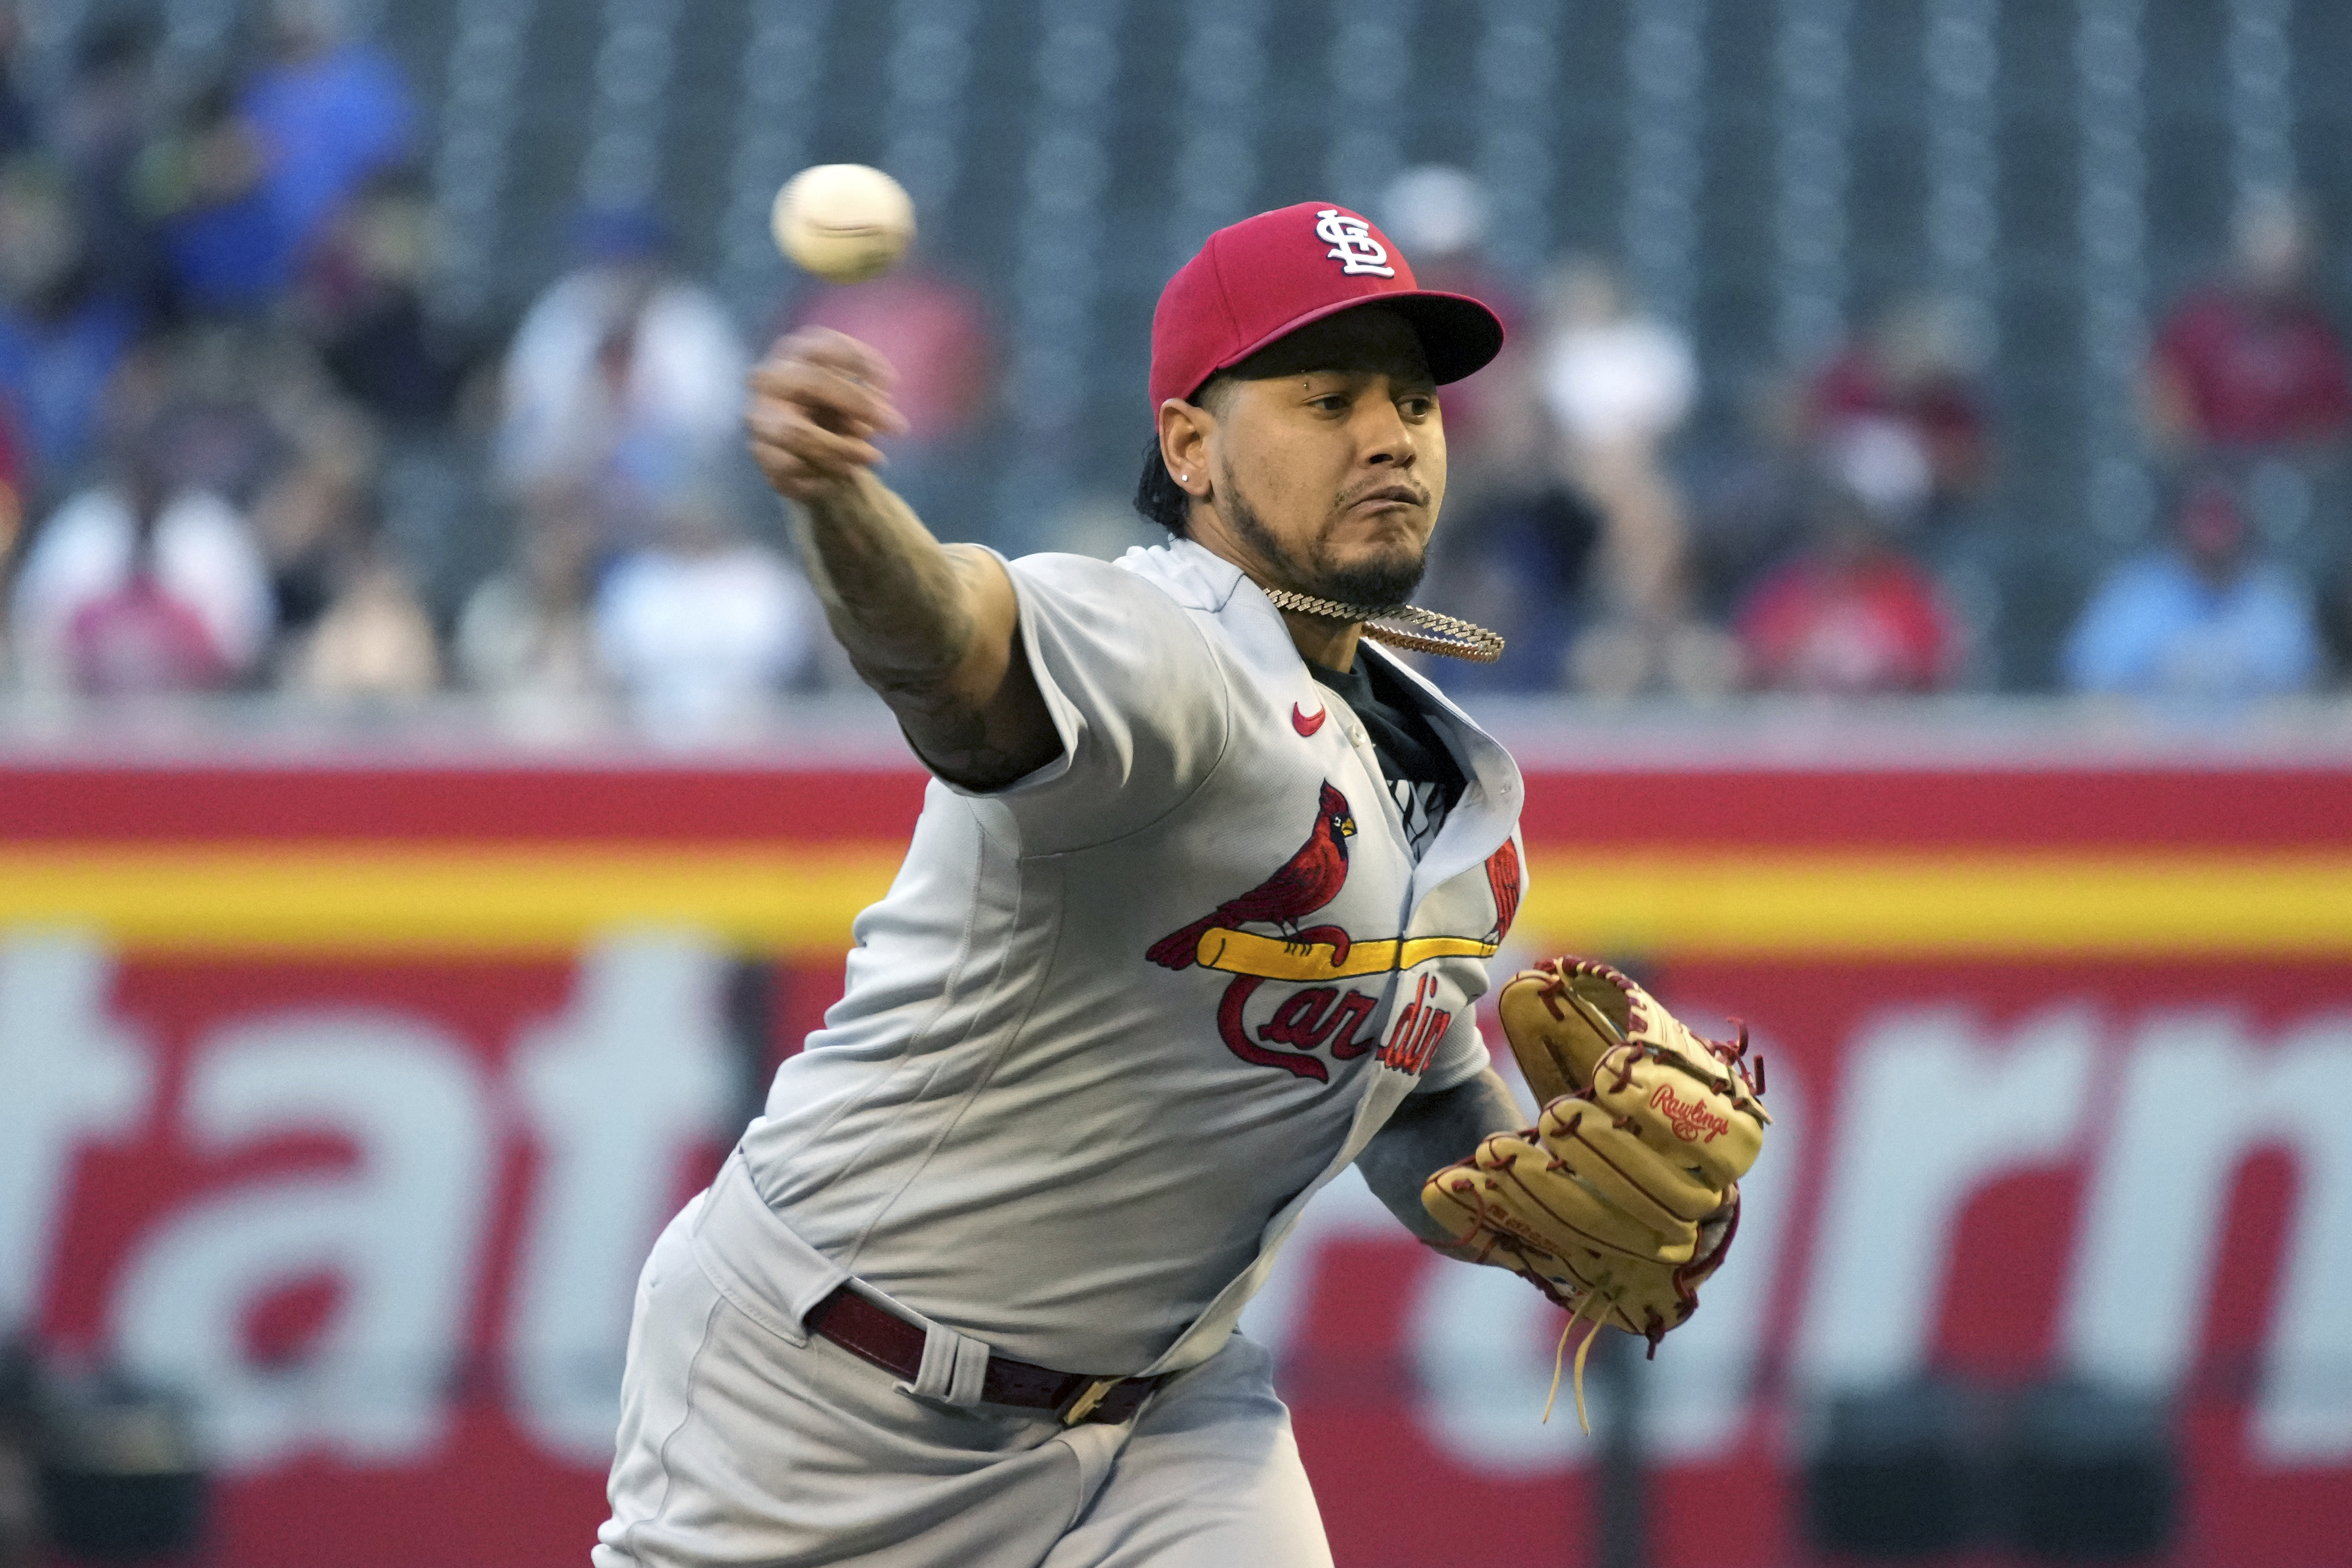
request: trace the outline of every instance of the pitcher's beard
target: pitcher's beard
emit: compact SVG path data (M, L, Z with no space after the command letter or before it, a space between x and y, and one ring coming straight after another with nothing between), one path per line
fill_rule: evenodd
M1266 526L1228 476L1221 496L1232 530L1281 576L1275 585L1319 598L1366 608L1385 608L1403 604L1422 581L1426 569L1426 547L1401 546L1396 553L1346 564L1330 560L1319 538L1304 558L1289 549Z

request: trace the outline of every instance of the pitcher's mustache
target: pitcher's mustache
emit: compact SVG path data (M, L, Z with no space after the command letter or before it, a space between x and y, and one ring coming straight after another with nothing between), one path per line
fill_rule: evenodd
M1369 489L1346 500L1342 510L1373 500L1395 500L1425 507L1431 502L1427 490L1417 485L1392 482L1388 484Z

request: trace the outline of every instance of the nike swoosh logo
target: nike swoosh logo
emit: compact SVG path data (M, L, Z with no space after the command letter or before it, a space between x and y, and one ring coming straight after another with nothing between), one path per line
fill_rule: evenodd
M1303 737L1311 737L1318 731L1328 717L1328 706L1320 707L1311 715L1307 714L1300 705L1295 703L1291 719L1295 731Z

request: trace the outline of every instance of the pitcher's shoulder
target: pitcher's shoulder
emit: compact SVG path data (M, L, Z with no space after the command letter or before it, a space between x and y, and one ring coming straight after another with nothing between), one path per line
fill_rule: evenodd
M1006 563L1018 587L1029 599L1050 601L1061 616L1105 625L1124 625L1136 631L1158 627L1172 633L1178 624L1191 621L1185 611L1193 607L1162 578L1128 569L1125 563L1075 553L1040 552L1020 557Z
M1222 613L1243 579L1241 569L1191 540L1177 538L1159 545L1131 547L1113 565L1115 569L1156 584L1175 602L1190 610Z

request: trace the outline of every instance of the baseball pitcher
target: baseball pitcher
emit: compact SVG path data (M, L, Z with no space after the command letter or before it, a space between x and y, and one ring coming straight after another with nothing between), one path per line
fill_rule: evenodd
M1166 286L1154 317L1150 393L1155 426L1138 501L1171 539L1113 563L941 545L877 476L875 437L895 428L888 367L856 341L815 331L782 340L751 378L747 422L755 458L793 513L834 631L934 777L902 868L887 896L857 919L845 998L791 1060L719 1176L663 1233L642 1275L598 1568L854 1564L910 1568L1212 1568L1330 1562L1266 1354L1234 1327L1306 1203L1351 1162L1411 1231L1456 1257L1518 1270L1580 1321L1658 1337L1685 1319L1727 1244L1764 1120L1742 1047L1698 1040L1615 971L1567 960L1518 976L1498 998L1506 1030L1547 1108L1530 1129L1491 1066L1472 1011L1522 898L1521 779L1509 755L1427 681L1373 642L1491 658L1491 633L1410 605L1447 484L1438 389L1494 357L1503 328L1475 300L1423 289L1385 235L1345 208L1306 203L1222 229Z

